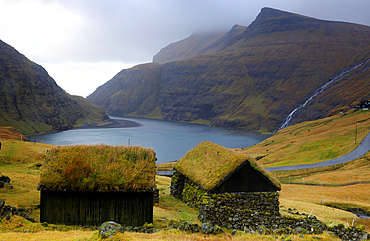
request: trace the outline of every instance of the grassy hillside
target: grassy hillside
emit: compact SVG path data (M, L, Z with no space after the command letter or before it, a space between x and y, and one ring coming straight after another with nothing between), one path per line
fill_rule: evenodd
M101 120L108 118L103 109L92 105L81 97L72 96L62 90L48 74L44 68L28 59L6 43L0 41L0 126L11 126L26 134L42 133L70 129L83 122L89 120Z
M16 129L12 127L6 127L0 126L0 140L26 140L26 136L24 136L21 132Z
M253 23L244 30L235 32L235 28L208 45L206 54L194 55L189 58L164 64L147 64L124 70L89 96L88 100L104 108L109 114L146 117L211 125L271 133L277 130L291 111L307 100L315 91L344 70L370 58L370 27L356 24L320 20L264 7ZM360 72L338 82L320 96L312 107L303 109L304 116L296 119L300 122L310 118L315 119L328 116L337 109L346 107L369 97L368 85L370 76L365 66ZM189 54L194 52L191 46L192 41L185 40L171 48L169 55L184 51L185 46L189 48Z
M352 110L344 113L339 113L330 117L314 121L300 123L280 130L273 136L254 146L245 149L242 151L259 159L257 162L265 167L284 166L306 164L320 162L336 158L344 155L352 151L369 132L370 120L370 111L365 111L361 110L357 111Z

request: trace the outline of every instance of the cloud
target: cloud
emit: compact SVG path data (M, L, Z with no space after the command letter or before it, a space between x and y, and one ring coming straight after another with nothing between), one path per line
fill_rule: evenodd
M227 30L236 24L247 26L255 19L262 7L270 7L322 19L352 22L361 24L370 25L370 19L368 13L370 6L370 1L366 0L262 0L258 1L246 0L109 0L100 1L96 0L0 0L0 39L11 45L32 60L44 66L47 70L53 68L50 74L63 89L72 94L78 94L86 96L85 91L77 83L82 82L91 85L91 72L95 71L102 62L105 67L109 63L120 63L124 66L131 66L135 63L142 63L151 62L153 56L162 48L173 42L183 39L195 32L221 30ZM100 78L108 78L113 74L103 66L99 71L108 73ZM76 75L80 76L72 81L74 85L65 85ZM110 79L104 79L93 83L104 83ZM67 70L73 74L66 74Z
M46 2L34 0L24 1L10 1L0 0L0 25L1 39L14 47L22 53L26 53L39 61L52 61L60 56L69 57L64 55L65 49L69 48L73 43L74 36L77 36L79 32L85 25L84 20L79 14L64 8L56 2Z
M82 62L65 62L56 64L52 63L40 63L47 71L50 76L57 76L58 78L63 80L58 83L59 86L71 94L78 95L85 97L87 96L96 90L96 88L102 85L106 82L111 79L119 72L123 69L127 69L133 67L136 63L128 64L130 63L114 62L98 62L94 63ZM74 92L74 91L78 90L78 93Z

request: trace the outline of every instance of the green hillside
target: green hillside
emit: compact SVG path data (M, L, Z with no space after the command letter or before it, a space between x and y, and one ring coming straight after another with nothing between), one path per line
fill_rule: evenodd
M0 40L0 126L11 126L26 134L42 133L69 129L85 121L92 120L101 120L108 118L103 109L91 104L82 97L72 96L67 93L56 84L43 67L31 61L12 47Z
M104 108L109 115L136 116L204 124L265 132L273 132L277 130L291 111L304 102L319 88L346 69L370 58L370 27L356 24L320 20L264 7L254 22L243 31L241 27L236 26L223 36L206 44L199 45L199 55L188 54L193 57L164 64L146 64L122 71L111 80L99 88L86 99ZM316 114L310 117L310 111L306 109L303 116L295 119L303 122L307 117L314 118L328 116L336 109L345 107L370 97L368 89L369 75L366 68L362 68L360 73L340 82L343 88L335 90L330 85L330 91L318 96L319 103L314 106ZM172 60L187 46L191 46L192 41L184 41L173 46L171 51L161 52ZM189 48L190 53L195 53L193 48ZM337 98L339 92L344 98Z

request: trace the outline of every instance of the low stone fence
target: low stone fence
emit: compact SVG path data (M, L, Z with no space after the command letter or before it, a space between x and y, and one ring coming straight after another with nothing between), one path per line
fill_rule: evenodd
M282 234L299 234L297 233L306 234L310 233L313 234L320 234L326 229L326 225L321 222L314 217L306 218L298 218L286 216L272 215L270 213L253 211L249 209L236 209L224 206L218 207L207 205L203 205L200 209L198 216L201 222L207 222L213 225L217 225L231 229L235 229L253 233L257 232L263 234L269 234L273 233Z
M255 192L251 193L243 193L231 194L227 193L221 194L211 194L207 205L202 205L200 209L211 213L215 210L225 209L238 210L244 210L249 213L253 213L257 212L259 213L263 213L268 216L280 216L279 207L279 193L275 192Z

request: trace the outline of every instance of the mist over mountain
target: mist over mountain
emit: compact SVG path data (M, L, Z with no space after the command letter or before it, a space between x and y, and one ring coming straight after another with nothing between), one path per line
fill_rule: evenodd
M221 36L216 34L198 34L163 48L153 59L154 63L143 64L120 72L116 76L87 97L89 101L105 109L109 115L143 117L203 124L264 132L272 132L277 130L293 110L305 102L319 88L346 69L370 58L370 27L351 23L320 20L270 8L263 8L252 24L246 27L236 25L228 32ZM370 97L369 90L369 72L365 66L359 72L332 84L294 118L295 122L324 117L340 109Z
M0 126L11 126L16 128L25 134L30 134L59 131L73 128L76 125L88 120L102 120L108 118L103 109L90 103L84 98L77 96L71 96L58 86L55 81L51 78L43 67L31 61L12 47L0 40Z

